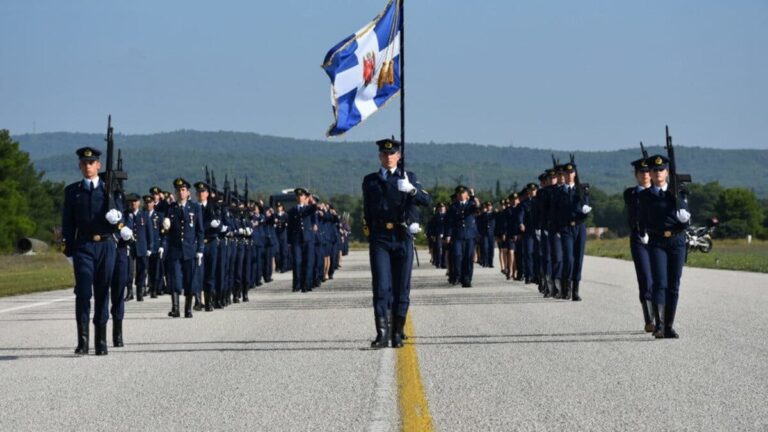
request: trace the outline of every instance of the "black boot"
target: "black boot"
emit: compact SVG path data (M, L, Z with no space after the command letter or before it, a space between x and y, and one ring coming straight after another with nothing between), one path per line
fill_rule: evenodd
M139 286L136 290L136 301L139 302L143 302L144 300L144 288Z
M653 319L652 315L653 307L652 302L648 300L642 300L641 303L645 324L644 331L651 334L654 330Z
M214 310L215 301L213 296L210 290L206 290L204 296L205 294L205 312L209 312Z
M571 283L572 293L571 298L572 296L572 301L580 301L582 300L580 296L579 295L579 287L580 281L572 281Z
M562 290L561 281L559 278L551 278L552 285L551 283L551 285L552 291L550 296L553 298L559 298L560 294Z
M124 345L123 341L122 326L122 320L113 320L113 347L123 347Z
M172 308L170 312L168 314L169 317L171 317L175 318L180 317L179 304L179 296L176 292L172 292L171 295L172 304Z
M656 325L654 334L653 334L655 338L659 339L664 338L665 318L665 312L663 304L660 306L654 303L653 308Z
M679 336L676 332L673 327L676 312L676 308L671 306L668 303L665 307L665 315L664 338L673 338L671 339L679 338Z
M150 297L152 298L156 298L158 297L157 292L157 290L153 285L150 290Z
M202 309L202 305L200 295L201 294L197 293L194 296L194 305L193 309L196 311L201 311Z
M106 326L94 326L95 334L95 353L97 356L106 355L108 354L106 338Z
M134 299L133 288L130 284L127 288L127 291L125 296L124 301L129 301Z
M185 312L184 314L185 318L191 318L193 317L192 312L192 306L193 296L191 295L185 295Z
M393 318L391 336L391 343L393 348L399 348L403 347L405 317L394 315Z
M389 346L389 325L387 321L386 317L376 317L375 320L377 335L375 340L371 344L371 348L385 348Z
M80 355L87 355L89 348L89 324L87 321L82 323L80 322L77 323L78 340L78 344L76 349L75 349L74 353Z
M247 287L243 292L242 301L245 302L249 302L248 291Z

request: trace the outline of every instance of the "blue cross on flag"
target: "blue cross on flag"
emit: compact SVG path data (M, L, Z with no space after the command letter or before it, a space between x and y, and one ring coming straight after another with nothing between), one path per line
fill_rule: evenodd
M401 87L400 72L400 38L402 26L402 0L390 0L383 12L358 32L344 39L330 50L326 55L322 66L331 80L331 96L335 121L328 129L327 136L339 136L366 119L387 102L389 98L398 93Z

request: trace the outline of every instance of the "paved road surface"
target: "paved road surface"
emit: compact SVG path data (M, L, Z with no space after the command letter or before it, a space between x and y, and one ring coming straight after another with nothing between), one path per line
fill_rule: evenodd
M290 275L286 274L251 294L251 302L211 313L197 312L194 319L168 319L169 297L128 303L124 349L111 348L108 357L72 355L76 342L73 294L65 291L0 299L0 430L318 430L397 430L412 420L441 431L516 430L634 430L768 430L768 275L685 268L677 327L681 340L659 342L642 332L642 319L631 262L591 257L586 258L581 303L542 299L533 285L504 281L497 269L476 269L474 289L447 286L442 272L423 265L414 272L410 325L413 337L405 350L368 350L373 331L367 252L352 252L335 278L313 294L290 294Z

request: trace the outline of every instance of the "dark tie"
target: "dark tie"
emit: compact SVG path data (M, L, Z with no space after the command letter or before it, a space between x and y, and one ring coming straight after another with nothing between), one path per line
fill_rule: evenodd
M92 181L89 182L90 186L90 191L93 192L94 190L94 182Z

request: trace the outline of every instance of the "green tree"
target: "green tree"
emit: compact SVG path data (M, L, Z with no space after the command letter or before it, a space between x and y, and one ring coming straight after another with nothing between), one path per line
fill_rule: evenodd
M693 218L692 223L695 225L703 225L708 220L714 216L718 216L716 206L720 196L724 189L717 181L704 184L699 184L695 183L688 185L688 205Z
M754 193L744 188L730 188L725 189L721 192L715 205L715 209L721 221L723 234L727 232L732 236L741 236L749 234L762 236L763 232L763 226L764 216L763 211ZM732 226L734 232L729 232L727 228Z
M25 193L27 188L24 183L30 179L30 175L35 173L30 162L28 154L19 150L19 144L11 139L9 131L4 129L0 133L0 210L0 251L7 252L13 248L17 239L23 236L28 236L34 233L37 227L34 221L30 216L30 201Z

